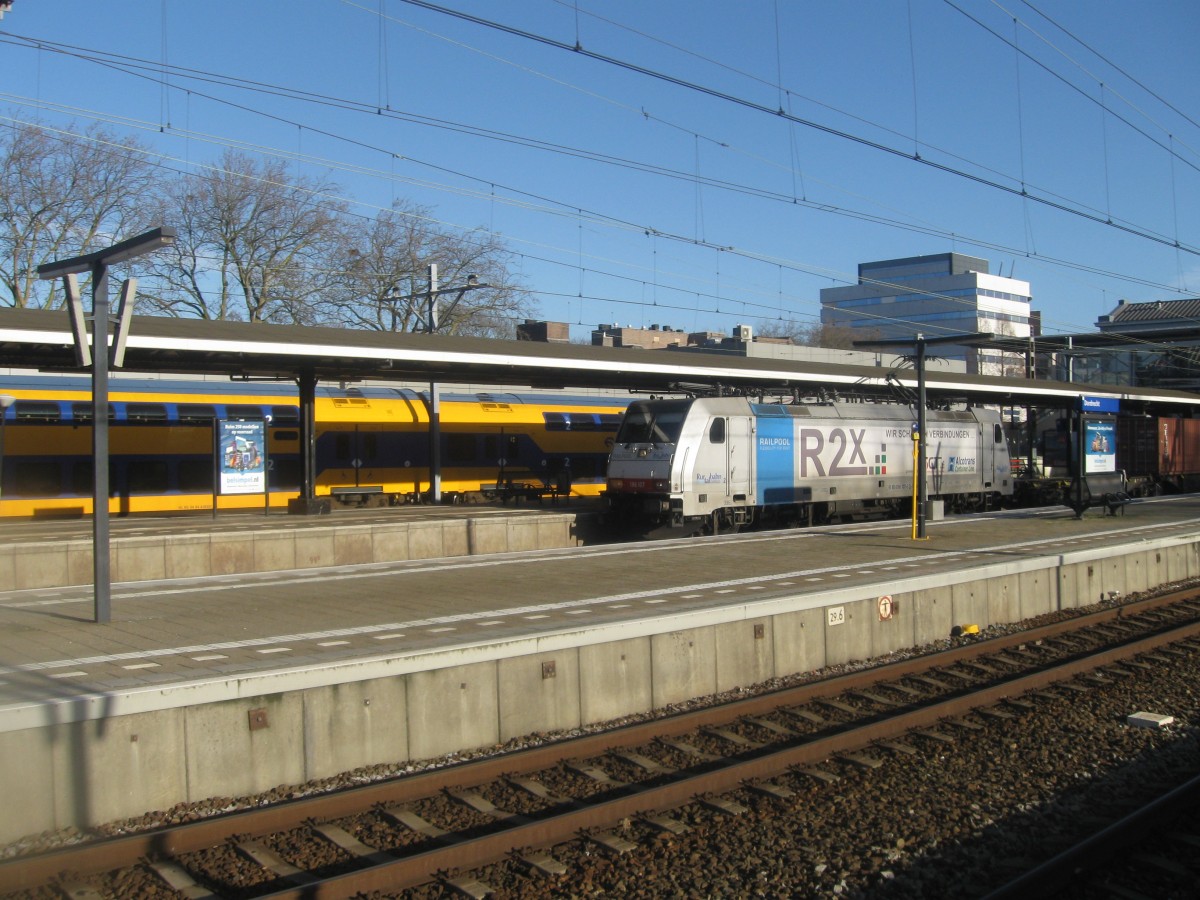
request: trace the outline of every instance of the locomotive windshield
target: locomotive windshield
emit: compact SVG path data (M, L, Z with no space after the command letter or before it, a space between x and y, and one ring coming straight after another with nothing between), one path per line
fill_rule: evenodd
M671 401L636 401L630 405L621 424L616 440L620 444L647 443L674 443L678 441L686 414L692 402L691 400L675 400Z

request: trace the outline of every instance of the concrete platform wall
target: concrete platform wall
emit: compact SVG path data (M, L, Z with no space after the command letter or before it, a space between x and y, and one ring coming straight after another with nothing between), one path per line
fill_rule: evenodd
M401 521L385 524L283 528L264 518L261 527L229 533L172 534L160 536L114 537L111 543L111 577L116 582L292 570L302 568L413 560L573 547L579 545L576 514L545 512L535 516L460 517L433 521ZM89 538L56 542L8 543L0 547L0 591L49 588L93 583L93 541Z
M208 798L242 795L326 777L360 766L422 759L501 743L527 734L571 729L831 665L875 657L946 637L954 624L977 624L980 628L1092 603L1113 591L1123 594L1200 575L1200 535L1145 545L1099 549L957 573L917 576L888 586L869 585L569 631L501 643L485 643L347 664L336 672L283 671L212 684L179 686L36 709L7 710L0 720L0 798L20 816L0 816L0 842L67 825L85 826Z

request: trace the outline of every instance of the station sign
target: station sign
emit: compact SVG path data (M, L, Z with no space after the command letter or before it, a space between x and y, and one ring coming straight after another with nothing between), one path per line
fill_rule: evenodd
M1085 395L1080 395L1080 410L1090 413L1119 413L1119 408L1120 402L1118 398L1104 397L1097 397Z

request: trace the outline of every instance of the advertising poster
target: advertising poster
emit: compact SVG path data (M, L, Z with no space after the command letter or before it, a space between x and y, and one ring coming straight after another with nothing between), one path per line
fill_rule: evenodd
M1084 429L1085 474L1116 472L1115 422L1110 421L1097 421L1085 420Z
M217 425L217 450L219 457L219 485L221 494L239 494L262 493L266 491L266 480L265 423L261 421L236 421L218 420Z

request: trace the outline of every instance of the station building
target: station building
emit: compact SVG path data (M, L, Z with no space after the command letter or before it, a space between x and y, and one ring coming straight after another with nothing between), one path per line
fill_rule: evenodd
M988 260L956 253L946 253L858 264L858 284L821 290L822 325L860 330L864 336L881 339L912 338L921 333L928 338L976 332L1027 340L1036 328L1036 315L1032 313L1030 283L990 273ZM967 373L994 376L1022 377L1025 373L1025 356L993 348L947 344L937 346L936 356L964 362Z

